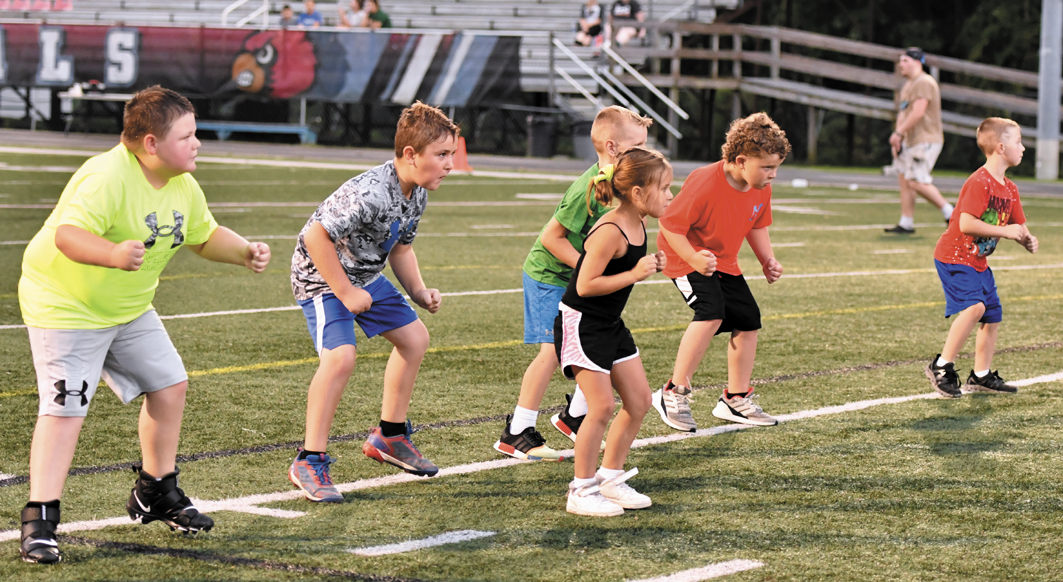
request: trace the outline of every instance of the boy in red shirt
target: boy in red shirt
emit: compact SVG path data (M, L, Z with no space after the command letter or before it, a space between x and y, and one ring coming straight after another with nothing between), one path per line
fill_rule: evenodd
M728 348L728 385L712 414L724 420L748 424L768 426L777 424L777 420L767 414L753 401L750 380L756 352L757 332L761 326L759 308L739 268L737 256L744 238L760 261L768 283L775 283L784 271L773 254L767 230L772 221L770 204L772 179L791 148L784 132L763 112L732 122L722 149L723 160L691 172L679 194L661 218L657 245L667 256L665 275L671 278L695 314L680 343L672 378L653 395L653 404L666 424L678 430L693 431L697 428L689 407L692 377L715 334L732 332Z
M1002 311L993 276L985 258L995 250L999 238L1015 240L1033 254L1038 250L1038 241L1025 226L1026 221L1016 185L1005 177L1006 170L1019 164L1025 149L1021 142L1020 126L1010 119L989 118L981 123L977 131L977 142L988 161L969 177L961 189L955 212L946 231L939 239L934 252L935 264L946 295L945 318L956 315L941 353L926 366L925 372L935 390L943 396L955 399L963 393L1015 393L1018 389L1005 383L995 371L990 372ZM975 366L964 385L960 386L953 362L975 326L980 323L976 341Z

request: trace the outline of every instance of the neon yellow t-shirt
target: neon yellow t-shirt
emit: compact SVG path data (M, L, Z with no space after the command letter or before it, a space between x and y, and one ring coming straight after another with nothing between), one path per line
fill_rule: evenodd
M136 157L121 143L110 151L87 160L69 181L52 213L25 250L19 287L19 301L25 324L34 327L56 329L98 329L128 323L149 310L161 272L172 256L184 245L197 245L206 242L218 225L208 209L203 192L190 173L174 177L159 191L149 184ZM55 245L56 229L61 225L74 225L115 243L136 239L144 242L147 249L141 269L134 272L76 263L60 252Z

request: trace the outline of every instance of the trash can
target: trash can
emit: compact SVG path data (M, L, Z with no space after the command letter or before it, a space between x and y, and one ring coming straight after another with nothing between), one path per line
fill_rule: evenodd
M596 161L598 157L591 139L591 129L593 125L593 121L579 120L581 121L575 121L571 124L573 145L574 157L587 161Z
M528 157L552 158L556 152L558 123L556 118L552 116L529 115L527 119L528 129Z

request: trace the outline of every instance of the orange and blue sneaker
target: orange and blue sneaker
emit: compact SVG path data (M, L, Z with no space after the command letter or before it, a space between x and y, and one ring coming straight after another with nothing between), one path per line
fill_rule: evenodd
M433 476L440 470L435 464L424 458L409 438L413 431L410 422L407 421L405 434L392 437L384 437L379 426L372 429L362 448L364 455L379 462L392 465L412 474L420 476Z
M297 488L301 489L308 500L316 502L324 502L339 503L343 501L343 497L333 484L329 472L329 467L335 461L328 454L312 454L301 460L298 454L290 467L288 474L290 480Z

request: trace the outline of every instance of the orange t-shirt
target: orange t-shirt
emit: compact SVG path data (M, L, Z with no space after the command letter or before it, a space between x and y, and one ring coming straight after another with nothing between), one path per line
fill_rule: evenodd
M965 265L983 273L988 267L986 257L994 252L999 238L983 238L964 234L959 230L960 213L967 213L992 226L1006 226L1010 224L1024 224L1026 220L1019 197L1017 186L1006 177L1002 185L983 166L971 175L963 184L951 221L935 247L934 258L942 263Z
M660 226L672 233L684 235L696 251L707 249L717 257L717 270L734 276L742 275L737 259L742 242L752 229L768 227L772 222L770 201L771 187L740 192L732 187L725 178L723 160L696 170L689 175L680 192L660 219ZM659 234L657 240L658 248L666 253L667 265L664 274L670 278L679 278L695 270L674 252L663 236Z

